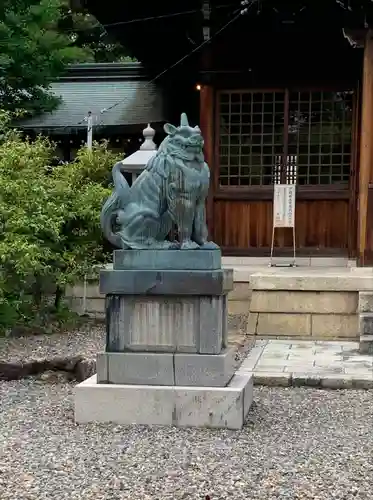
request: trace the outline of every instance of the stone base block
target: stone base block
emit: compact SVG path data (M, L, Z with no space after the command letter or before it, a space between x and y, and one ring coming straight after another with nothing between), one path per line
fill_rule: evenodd
M230 349L226 349L220 354L215 355L201 354L190 354L176 353L174 356L175 378L175 385L180 386L200 386L225 387L234 375L234 363L235 349Z
M173 425L179 427L197 427L220 428L238 430L242 428L253 400L253 379L251 374L236 374L226 388L202 387L153 386L98 384L95 375L75 387L75 422L80 423L113 423L127 425Z
M258 290L283 290L320 292L324 291L341 292L346 292L371 291L373 287L373 275L365 270L368 268L357 268L364 271L362 275L361 272L340 271L331 273L312 270L308 270L298 268L293 270L277 270L274 272L264 272L252 273L250 277L250 284L253 291Z
M371 335L373 335L373 313L371 312L367 312L365 313L360 313L359 316L359 330L360 336Z
M358 307L359 313L369 313L373 311L373 293L370 291L365 292L363 291L364 292L359 292L359 302Z
M373 355L373 335L365 335L360 337L359 350L360 354L368 354Z
M174 385L175 380L174 369L174 357L173 353L132 353L99 353L97 356L97 383L137 385Z
M357 310L358 296L357 292L329 291L304 291L282 290L255 290L252 294L252 299L250 305L251 312L266 313L288 313L295 314L299 313L304 314L308 313L315 314L355 314Z
M191 271L202 270L220 270L222 265L221 256L221 250L217 248L209 250L164 250L160 249L122 250L114 250L114 262L113 266L114 270L187 270Z
M100 273L100 293L107 295L112 294L117 295L163 295L192 295L196 296L209 295L221 295L230 292L233 288L233 269L205 270L148 270L138 269L136 270L102 270Z
M222 387L226 386L234 374L234 361L235 349L226 349L220 354L215 355L172 353L135 353L131 352L121 353L100 353L97 357L97 383L136 385L162 385Z
M358 316L355 314L305 314L299 313L295 314L287 313L251 313L249 314L253 316L253 321L249 326L248 333L263 336L279 337L279 336L303 338L312 337L315 339L332 338L343 338L358 339Z
M151 352L197 352L203 354L219 354L227 344L227 334L226 295L214 296L150 296L107 295L106 300L107 334L106 352L146 351Z

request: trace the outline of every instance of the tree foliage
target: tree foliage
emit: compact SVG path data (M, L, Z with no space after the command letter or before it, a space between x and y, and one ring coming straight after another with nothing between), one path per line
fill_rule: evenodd
M85 50L91 55L91 59L98 63L113 62L131 62L135 60L128 56L125 48L116 40L112 38L105 28L86 8L82 7L77 3L70 0L65 0L65 4L63 8L63 16L59 23L59 28L62 32L70 34L74 41L74 45Z
M109 174L112 166L119 158L107 149L107 143L95 144L92 152L82 147L73 163L56 167L50 167L54 152L54 145L47 139L40 137L35 141L22 140L17 132L4 132L0 147L0 327L37 320L43 322L41 317L48 309L49 293L56 293L53 309L59 310L61 293L66 285L77 281L95 265L105 262L110 256L104 251L99 222L99 216L102 204L109 193Z
M93 60L92 52L86 47L82 48L74 45L74 39L71 34L59 31L58 25L64 15L64 0L1 0L0 5L0 109L13 111L21 109L31 113L40 112L53 109L59 101L48 92L49 86L65 69L66 64L84 61Z

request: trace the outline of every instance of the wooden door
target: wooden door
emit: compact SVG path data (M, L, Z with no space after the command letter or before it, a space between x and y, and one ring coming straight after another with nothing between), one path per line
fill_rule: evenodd
M268 253L271 242L273 182L279 172L283 179L290 166L296 169L297 194L296 217L296 241L298 253L317 255L344 254L352 253L355 242L350 236L355 214L354 178L355 152L353 139L354 135L355 93L350 90L279 89L267 90L223 90L217 93L216 105L215 155L213 180L214 220L214 237L227 254L250 254L263 255ZM278 235L277 245L281 247L284 253L291 249L291 231Z

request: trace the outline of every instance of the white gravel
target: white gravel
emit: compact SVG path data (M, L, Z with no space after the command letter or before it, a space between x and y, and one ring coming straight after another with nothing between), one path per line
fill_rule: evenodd
M240 432L187 429L129 427L110 425L96 425L76 426L73 421L72 400L73 386L68 384L48 384L39 380L29 379L21 381L0 383L0 500L126 500L205 499L208 494L212 500L283 499L296 500L373 499L373 391L326 391L310 389L255 388L256 407L251 411L246 427Z

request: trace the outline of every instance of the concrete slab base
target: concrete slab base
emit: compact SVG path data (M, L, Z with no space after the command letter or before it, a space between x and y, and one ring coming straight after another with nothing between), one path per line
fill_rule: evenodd
M242 428L253 400L253 379L252 374L235 374L226 388L208 387L164 386L98 384L95 375L75 387L75 422L80 423L112 423L128 425L171 425L179 427L196 427L219 428L238 430Z

